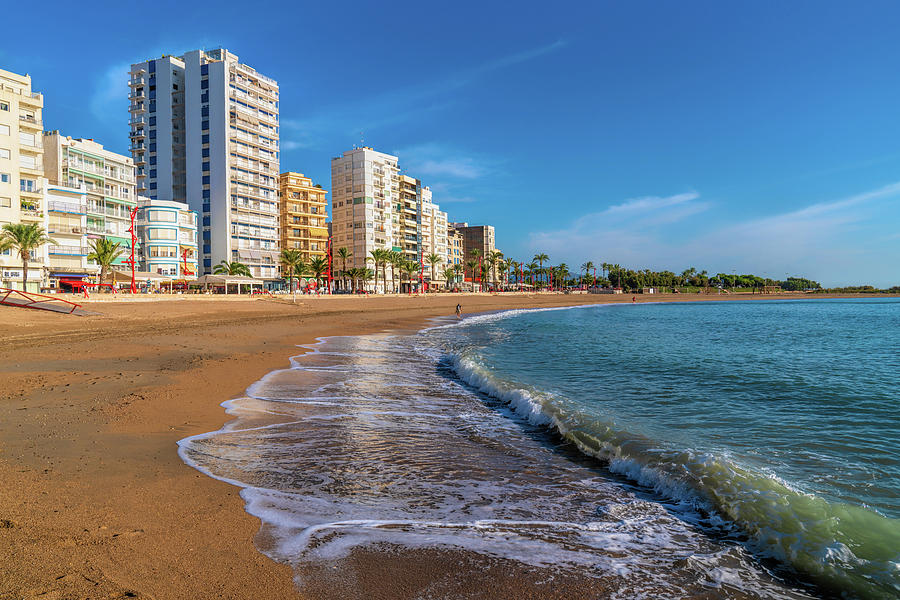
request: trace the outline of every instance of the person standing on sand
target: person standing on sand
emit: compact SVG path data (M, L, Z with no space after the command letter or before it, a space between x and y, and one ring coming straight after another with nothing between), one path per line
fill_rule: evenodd
M459 319L461 316L461 305L459 302L456 307L456 314Z

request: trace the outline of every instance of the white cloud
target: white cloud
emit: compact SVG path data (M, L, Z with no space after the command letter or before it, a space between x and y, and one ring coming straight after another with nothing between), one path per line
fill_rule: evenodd
M489 173L491 167L489 158L466 154L452 147L432 142L394 150L395 155L400 156L406 172L415 177L448 177L452 179L463 179L468 180L480 178Z
M900 273L886 272L884 265L900 259L900 250L890 237L900 213L900 182L838 200L815 203L800 209L720 226L711 216L701 215L713 205L701 201L697 193L633 199L581 217L563 230L531 233L526 252L547 252L553 261L579 262L585 260L614 262L628 267L679 270L691 266L716 272L751 272L781 279L786 273L811 277L827 285L870 283L877 285L897 285L888 278L900 277Z

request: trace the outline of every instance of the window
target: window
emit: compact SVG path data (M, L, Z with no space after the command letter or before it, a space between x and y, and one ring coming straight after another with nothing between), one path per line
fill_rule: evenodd
M170 211L159 210L155 210L151 209L149 212L149 221L172 222L176 222L177 218L176 214Z
M10 157L10 152L8 149L0 148L0 158L5 159L9 159Z
M156 118L155 116L151 116L149 119L149 125L154 126L156 125Z
M156 240L177 240L177 232L175 229L155 228L149 228L150 238Z
M36 190L35 181L28 179L20 179L20 191L33 192Z
M201 65L201 75L207 75L208 73L208 69L209 65L208 64L205 64Z
M0 208L10 208L11 206L11 199L7 197L0 197Z
M201 89L208 89L209 85L209 83L208 79L205 79L201 81Z
M7 137L10 133L10 129L8 125L4 125L0 124L0 135L7 135Z
M209 142L209 138L210 138L209 134L205 134L203 135L202 136L202 143L204 144L208 144Z
M209 122L208 120L204 120L203 122L202 120L202 129L205 130L209 130Z
M0 110L5 111L9 111L9 104L5 102L0 102Z

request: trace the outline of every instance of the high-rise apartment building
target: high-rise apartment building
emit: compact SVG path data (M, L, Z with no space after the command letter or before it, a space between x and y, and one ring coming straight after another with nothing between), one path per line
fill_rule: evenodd
M353 255L348 268L374 267L366 261L372 250L381 249L403 252L400 218L398 157L378 152L368 146L344 152L341 157L332 158L332 227L334 248L345 246L351 250Z
M281 238L281 248L298 250L306 262L316 257L326 257L328 234L328 209L327 192L319 186L314 186L311 179L300 173L287 172L280 174Z
M179 57L167 56L132 65L129 79L132 148L138 179L138 193L154 199L186 202L201 217L200 272L210 273L214 265L224 260L246 263L255 277L273 279L277 277L280 245L278 191L279 155L279 89L276 81L239 62L238 56L225 49L196 50Z
M78 189L86 193L83 199L86 213L85 230L88 239L106 238L118 243L124 251L114 264L120 265L130 256L131 236L128 230L131 224L131 210L137 206L134 166L131 158L106 150L103 145L91 139L75 139L61 135L58 130L43 134L43 162L44 172L50 184Z
M42 145L42 118L43 98L41 94L32 91L30 76L0 70L0 226L11 223L44 223L44 206L41 186L43 174ZM22 288L23 277L21 260L15 252L8 250L0 253L0 287ZM27 280L29 291L38 291L43 277L44 260L41 252L36 252L34 261L30 263Z

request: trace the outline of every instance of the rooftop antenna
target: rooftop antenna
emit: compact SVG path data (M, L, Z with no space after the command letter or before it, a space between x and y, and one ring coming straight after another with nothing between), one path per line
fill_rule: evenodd
M360 133L361 139L360 143L360 147L363 148L365 147L364 138L364 132L361 131Z

